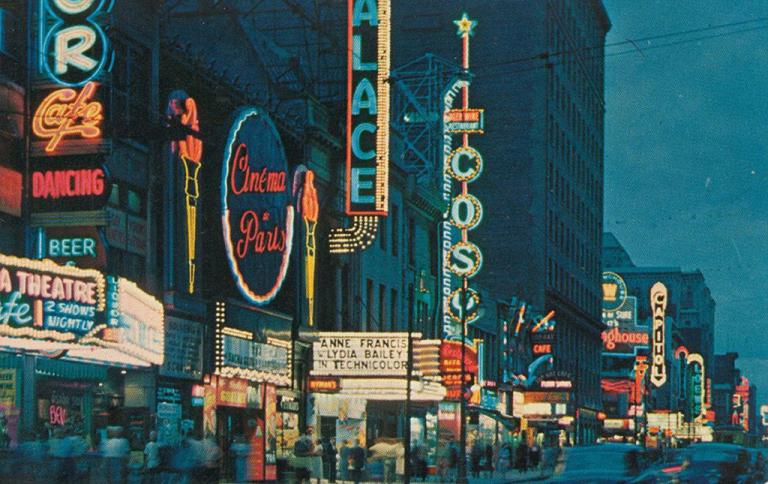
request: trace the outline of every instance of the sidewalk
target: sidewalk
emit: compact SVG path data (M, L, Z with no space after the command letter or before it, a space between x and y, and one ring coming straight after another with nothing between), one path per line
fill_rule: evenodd
M540 482L549 478L551 474L543 474L538 470L522 473L515 471L509 471L500 476L498 472L491 478L486 477L476 478L468 477L469 484L490 484L513 483ZM425 481L412 479L411 483L440 483L434 475L432 478ZM361 481L361 484L381 484L383 481ZM352 481L344 481L337 479L336 484L352 484ZM329 484L328 479L322 479L318 481L322 484ZM318 483L316 479L312 479L312 484Z

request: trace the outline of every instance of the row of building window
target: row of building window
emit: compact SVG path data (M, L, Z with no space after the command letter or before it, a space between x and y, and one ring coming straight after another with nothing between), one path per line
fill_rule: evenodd
M566 77L570 80L572 85L577 87L578 96L589 112L589 117L594 121L594 125L602 132L603 126L603 105L602 98L604 77L603 44L603 34L597 30L597 23L586 19L577 21L573 11L563 5L549 5L548 14L551 20L548 25L548 44L551 51L557 54L553 59L553 63L560 66ZM584 10L581 15L595 15ZM590 31L585 35L585 29Z
M364 306L365 316L365 328L369 331L402 331L406 329L408 321L413 321L413 330L421 333L426 337L434 337L435 332L432 328L432 319L427 301L417 300L413 283L408 285L407 296L407 316L404 320L400 309L402 303L399 292L396 288L388 288L383 284L377 284L371 279L367 277Z
M558 248L561 253L574 262L577 267L580 268L583 274L588 277L594 277L598 276L601 270L600 261L596 253L592 248L595 245L581 240L577 233L569 228L558 216L551 208L548 212L547 232L548 237L553 246Z
M593 284L585 284L582 277L574 276L573 271L568 270L556 259L552 257L548 257L547 272L547 285L555 290L573 303L578 307L582 309L595 318L599 318L600 308L600 299L590 287Z
M388 216L380 219L377 236L380 250L385 254L390 253L392 257L398 257L400 253L400 244L404 245L407 258L407 262L410 267L416 267L417 242L416 225L414 217L407 217L407 225L401 241L400 236L401 231L400 222L400 210L397 204L392 204ZM424 253L428 254L430 265L430 273L435 276L438 272L439 262L437 251L438 246L437 237L437 232L435 228L430 228L428 231L427 247L424 248Z
M560 82L560 78L555 71L550 71L548 75L548 98L550 102L550 108L554 102L566 123L573 135L574 143L584 148L586 152L584 159L595 162L584 167L597 171L602 169L601 142L599 133L603 132L602 128L598 129L598 124L587 123L582 113L582 109L589 104L589 100L575 100L567 88ZM554 120L550 114L550 127ZM549 129L553 134L557 130Z

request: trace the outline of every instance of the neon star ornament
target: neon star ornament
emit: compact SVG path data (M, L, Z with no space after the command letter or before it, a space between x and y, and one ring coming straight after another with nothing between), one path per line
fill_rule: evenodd
M477 21L469 19L466 13L462 13L462 18L458 20L454 20L453 22L457 27L457 34L460 38L465 35L474 35L474 29L477 25Z

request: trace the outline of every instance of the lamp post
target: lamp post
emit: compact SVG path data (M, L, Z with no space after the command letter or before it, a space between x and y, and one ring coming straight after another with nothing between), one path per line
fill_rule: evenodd
M462 484L467 483L466 464L466 401L465 390L466 368L466 349L465 345L466 337L466 318L468 277L462 277L461 308L461 360L460 371L461 375L460 408L460 431L458 472L457 483Z

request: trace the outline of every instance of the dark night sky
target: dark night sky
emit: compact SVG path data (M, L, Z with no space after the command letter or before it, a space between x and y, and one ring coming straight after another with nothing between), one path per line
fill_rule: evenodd
M614 232L639 266L673 266L702 270L716 303L716 352L738 351L737 365L759 387L759 403L768 393L768 338L765 331L768 303L768 164L765 159L768 152L768 48L768 2L721 0L603 0L613 25L607 39L607 44L737 22L741 25L606 48L606 75L605 186L605 230ZM663 47L659 45L696 38L701 40ZM633 51L619 56L611 53Z

